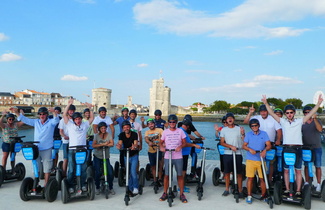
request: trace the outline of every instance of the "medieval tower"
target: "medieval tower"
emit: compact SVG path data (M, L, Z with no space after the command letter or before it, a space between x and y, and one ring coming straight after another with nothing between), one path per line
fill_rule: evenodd
M171 90L170 88L166 86L165 88L164 84L164 80L165 79L161 78L160 79L152 81L152 88L150 88L150 100L149 115L152 116L154 115L154 111L159 108L162 112L163 116L168 116L170 113L171 108L170 95Z
M96 89L92 89L92 103L94 106L94 111L97 112L99 107L103 107L102 106L108 109L108 110L111 109L111 95L112 91L111 89L101 88L94 88Z

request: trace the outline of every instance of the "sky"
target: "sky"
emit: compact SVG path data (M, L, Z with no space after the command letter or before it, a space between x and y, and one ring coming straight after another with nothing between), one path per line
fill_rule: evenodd
M187 106L197 102L210 104L217 100L224 100L233 104L243 101L260 101L262 95L283 99L292 98L300 98L305 104L312 103L316 91L325 91L325 0L213 0L44 0L0 0L0 92L16 92L26 89L47 92L58 92L64 95L71 95L83 102L90 102L91 89L102 87L112 90L112 104L126 104L128 95L133 97L133 103L149 106L149 91L153 79L164 78L165 85L171 88L171 101L172 105Z

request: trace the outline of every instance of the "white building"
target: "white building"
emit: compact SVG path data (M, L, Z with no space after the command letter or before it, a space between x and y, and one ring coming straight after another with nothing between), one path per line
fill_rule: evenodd
M160 79L152 81L152 88L150 88L150 100L149 115L152 116L154 115L154 111L158 109L160 109L162 112L163 116L167 116L171 113L171 109L170 96L171 90L170 88L166 86L165 88L164 84L164 80L165 79L161 78Z
M94 88L96 89L92 89L92 104L94 105L94 109L97 113L99 107L106 107L109 111L111 108L111 95L112 91L111 89L103 88Z

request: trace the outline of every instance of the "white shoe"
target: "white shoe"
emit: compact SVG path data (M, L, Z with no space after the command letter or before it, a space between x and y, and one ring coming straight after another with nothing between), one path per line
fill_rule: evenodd
M74 188L69 188L69 192L70 194L74 193Z
M132 193L134 194L138 194L139 193L137 188L134 188Z
M316 189L317 192L320 192L321 190L321 186L318 182Z

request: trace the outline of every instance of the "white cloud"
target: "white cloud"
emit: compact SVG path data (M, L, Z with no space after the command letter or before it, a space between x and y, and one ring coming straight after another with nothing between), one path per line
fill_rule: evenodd
M270 56L275 55L281 54L284 52L281 50L275 50L277 51L274 51L270 52L264 54L266 55L272 55Z
M0 33L0 42L3 41L7 40L8 39L10 38L3 33Z
M141 64L137 64L137 67L141 68L146 67L150 66L148 65L150 64L142 63Z
M82 81L87 80L89 79L85 76L81 76L81 77L73 75L63 75L65 76L61 77L61 80L68 81Z
M253 78L253 80L249 81L244 81L246 82L232 84L218 87L210 87L200 88L200 90L207 92L219 91L234 92L243 91L243 88L251 88L272 87L277 87L281 85L299 84L304 82L302 82L302 81L287 77L280 76L264 75L258 75Z
M203 70L187 70L184 72L191 73L195 73L210 74L219 74L219 72L217 71Z
M274 0L270 1L252 0L247 0L240 5L226 12L218 14L212 14L206 11L196 11L188 9L186 4L179 1L154 0L144 3L137 3L133 9L135 19L138 24L145 24L154 27L160 32L167 33L174 33L178 35L199 34L207 34L208 36L225 37L252 38L260 37L269 38L276 38L292 36L297 36L310 29L302 28L296 28L280 25L283 21L287 26L290 21L294 22L310 16L325 16L325 5L323 0ZM266 25L278 25L272 27Z
M320 69L316 69L315 71L321 73L325 73L325 65L324 67Z
M11 53L8 53L0 55L0 62L6 62L18 60L21 60L22 58L21 56Z

